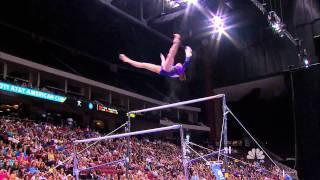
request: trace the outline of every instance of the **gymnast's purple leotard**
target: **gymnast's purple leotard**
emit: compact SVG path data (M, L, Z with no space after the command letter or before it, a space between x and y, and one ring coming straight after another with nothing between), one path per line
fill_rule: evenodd
M183 67L179 66L173 66L171 71L165 71L161 65L160 75L166 76L174 78L180 77L179 76L184 73L185 70L190 63L190 61L191 57L187 57L186 56L185 61L182 66Z

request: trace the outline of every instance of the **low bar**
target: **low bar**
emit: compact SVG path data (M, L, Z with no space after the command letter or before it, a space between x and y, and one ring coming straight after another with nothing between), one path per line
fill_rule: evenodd
M110 162L95 166L82 169L79 169L79 172L83 171L87 171L88 170L97 168L105 166L107 166L119 163L125 161L125 159L121 159L119 160Z
M138 131L126 133L113 135L109 136L100 137L96 138L85 139L81 140L75 140L74 143L82 143L95 141L111 139L118 138L126 137L135 135L151 133L156 132L169 130L174 129L178 129L183 126L181 125L175 125L166 127L152 129L146 130Z

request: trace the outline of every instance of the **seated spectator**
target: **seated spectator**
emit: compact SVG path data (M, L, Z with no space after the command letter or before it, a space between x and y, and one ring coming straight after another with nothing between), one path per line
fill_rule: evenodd
M47 157L48 161L47 165L50 166L55 163L55 155L52 149L50 149L50 151L48 153Z
M3 180L9 180L9 174L5 169L1 169L0 172L0 179Z

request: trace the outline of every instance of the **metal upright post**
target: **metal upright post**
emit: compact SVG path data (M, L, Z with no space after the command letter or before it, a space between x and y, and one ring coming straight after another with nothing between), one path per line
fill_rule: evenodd
M225 130L223 132L224 146L225 151L228 147L228 142L227 127L227 119L228 109L226 103L226 98L225 95L222 99L223 116L224 125L223 129ZM225 155L224 158L225 162L227 162L227 158Z
M3 80L6 80L7 77L8 67L7 63L3 63L3 78L2 76Z
M73 173L76 177L76 180L79 180L79 176L78 163L77 155L76 148L76 144L74 144L73 147L73 152L74 150L73 157L74 163L73 164L74 168L73 166Z
M67 79L65 80L64 93L67 94L68 92L68 80Z
M41 78L40 72L38 72L37 75L37 82L36 87L39 91L40 88Z
M290 78L290 82L291 98L291 106L292 116L294 128L294 138L295 160L294 168L296 169L297 167L297 160L299 151L298 147L297 138L298 140L297 128L297 124L295 110L295 94L294 85L294 81L293 72L294 74L292 67L289 67Z
M183 127L181 125L180 130L180 137L181 145L182 155L182 159L184 171L185 179L187 180L189 179L188 174L187 160L186 157L186 147L184 139Z
M129 136L126 138L127 142L127 147L126 162L126 179L129 179L129 174L128 170L129 172L130 158L130 138ZM129 133L130 131L131 126L131 122L130 113L127 114L128 118L126 130L126 133Z

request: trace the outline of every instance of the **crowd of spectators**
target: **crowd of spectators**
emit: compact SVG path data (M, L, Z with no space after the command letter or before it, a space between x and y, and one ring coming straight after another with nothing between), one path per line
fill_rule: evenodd
M73 172L73 162L72 158L73 148L72 140L96 137L103 135L88 129L63 127L45 123L38 124L34 122L16 121L0 118L0 180L11 179L74 179ZM179 146L173 143L155 139L151 140L146 137L137 138L132 137L130 141L131 147L130 165L128 173L130 179L185 179L181 159L181 150ZM79 177L83 179L126 179L126 166L125 159L127 151L125 138L121 139L102 141L91 147L84 143L76 146L77 152L83 151L78 154L78 168L87 170L80 171ZM260 164L244 164L236 160L230 160L222 166L222 170L228 179L279 179L276 169L272 166L267 169ZM189 166L190 178L202 180L215 179L208 165L204 161L199 161ZM91 167L118 160L124 160L109 166L102 166L90 169ZM200 153L206 153L199 150Z

